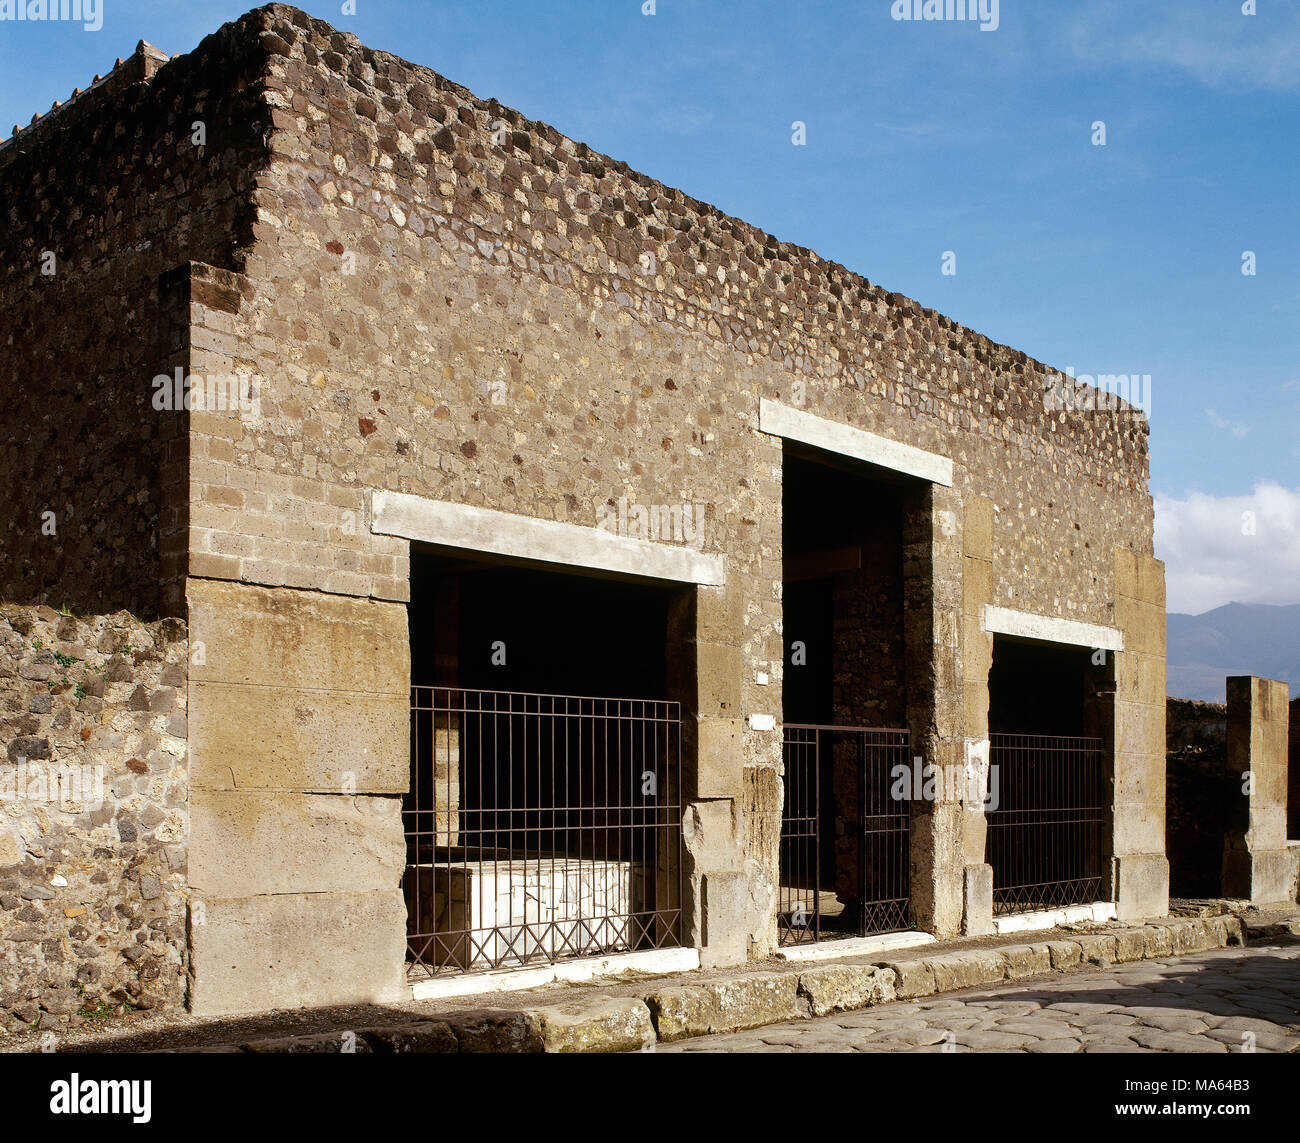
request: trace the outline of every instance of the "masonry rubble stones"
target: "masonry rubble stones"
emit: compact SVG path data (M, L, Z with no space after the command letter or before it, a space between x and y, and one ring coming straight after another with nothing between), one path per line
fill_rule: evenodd
M917 752L949 769L988 734L988 605L1112 628L1124 636L1107 695L1116 795L1106 891L1125 919L1163 914L1168 896L1163 843L1163 568L1153 557L1145 416L1044 407L1059 372L442 78L281 3L253 10L172 60L145 45L103 82L1 145L0 307L12 318L0 471L0 528L0 659L6 759L103 761L106 798L97 809L0 814L0 900L27 900L43 923L0 912L0 1008L22 1014L75 981L135 1007L189 1001L202 1014L402 996L406 908L396 881L406 858L396 806L409 785L411 541L375 530L371 498L387 491L591 531L608 503L700 505L691 555L725 561L725 585L694 585L681 616L686 818L702 826L686 843L685 936L712 966L765 957L773 948L782 794L781 735L768 732L783 708L782 439L759 423L764 400L942 457L953 478L911 491L902 536L910 586L902 672L918 682L906 712ZM992 928L982 815L949 798L914 822L912 904L919 926L943 936ZM258 416L151 407L150 382L179 368L194 376L259 376ZM753 994L665 998L660 1018L686 1026L804 1002L776 980ZM44 248L58 249L60 272L33 291L31 269ZM822 1003L877 987L825 976ZM283 838L276 861L253 858L241 838ZM209 900L186 945L187 894ZM67 878L43 904L20 891ZM197 107L209 132L203 149L189 141Z
M0 762L0 784L10 782L0 800L0 1029L78 1024L84 1016L125 1005L137 1009L177 1006L184 998L187 963L185 861L187 777L185 740L170 733L165 716L130 702L137 689L153 696L167 689L183 705L183 691L160 687L162 673L185 673L187 645L183 626L169 620L143 624L123 612L86 621L43 606L24 608L0 607L0 734L9 739L8 769ZM140 775L125 764L136 756L150 759L151 770ZM110 661L126 666L116 683L105 680ZM100 649L111 644L131 651L116 656ZM54 665L52 672L32 671L32 664Z

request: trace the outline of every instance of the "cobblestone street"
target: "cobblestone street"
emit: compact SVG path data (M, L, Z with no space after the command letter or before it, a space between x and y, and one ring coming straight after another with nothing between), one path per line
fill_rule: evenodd
M660 1052L884 1052L1172 1053L1293 1052L1300 1050L1300 942L1282 946L1257 946L1091 969L1037 983L1029 982L871 1008L659 1046Z

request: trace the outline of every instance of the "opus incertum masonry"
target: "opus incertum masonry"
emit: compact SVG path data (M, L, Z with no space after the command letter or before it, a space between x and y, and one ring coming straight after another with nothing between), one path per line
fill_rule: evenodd
M8 751L47 766L104 766L100 805L0 803L0 1019L64 1019L89 1001L211 1014L402 1000L466 973L583 958L724 968L766 958L784 942L898 930L985 936L999 915L1081 903L1129 919L1164 915L1164 566L1154 558L1147 418L1124 394L1077 402L1081 381L707 203L287 4L269 4L230 22L174 58L146 43L101 80L0 144L1 263L30 270L0 279L0 307L26 335L5 351L0 528L0 703L14 713ZM900 20L964 19L967 31L997 27L998 5L894 5ZM57 251L57 276L39 278L39 251ZM1034 781L1045 765L1062 778L1050 791Z

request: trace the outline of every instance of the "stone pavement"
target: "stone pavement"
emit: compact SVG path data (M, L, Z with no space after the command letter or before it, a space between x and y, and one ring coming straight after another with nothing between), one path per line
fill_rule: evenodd
M1300 1051L1300 945L1291 944L1262 945L1101 967L1056 978L906 1001L737 1032L656 1045L657 1052L843 1052L1216 1053Z
M626 1052L701 1037L717 1037L869 1009L917 1017L918 1005L896 1005L894 1001L915 1001L940 1009L935 997L954 996L970 1003L977 989L1050 989L1060 1003L1070 1000L1074 981L1087 985L1099 970L1155 964L1170 972L1193 956L1235 947L1300 949L1300 913L1247 910L1241 914L1170 917L1140 925L1111 924L1069 927L1006 938L968 938L901 949L873 958L871 954L805 962L772 959L733 968L539 987L510 993L266 1013L216 1020L172 1013L122 1026L55 1035L54 1050L91 1052L404 1053ZM0 1041L0 1052L47 1051L45 1030L36 1028ZM933 1041L958 1049L958 1032L976 1029L976 1019ZM1081 1040L1066 1023L1047 1039ZM923 1019L918 1027L903 1030L924 1036L929 1026ZM1241 1013L1231 1010L1209 1014L1226 1020ZM867 1033L884 1032L893 1015Z

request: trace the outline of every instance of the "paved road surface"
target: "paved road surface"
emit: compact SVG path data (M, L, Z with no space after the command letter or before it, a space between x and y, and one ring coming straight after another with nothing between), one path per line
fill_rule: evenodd
M1019 1052L1042 1053L1141 1052L1300 1052L1300 941L1286 945L1262 945L1087 970L1039 980L888 1005L736 1033L697 1038L657 1047L659 1052Z

